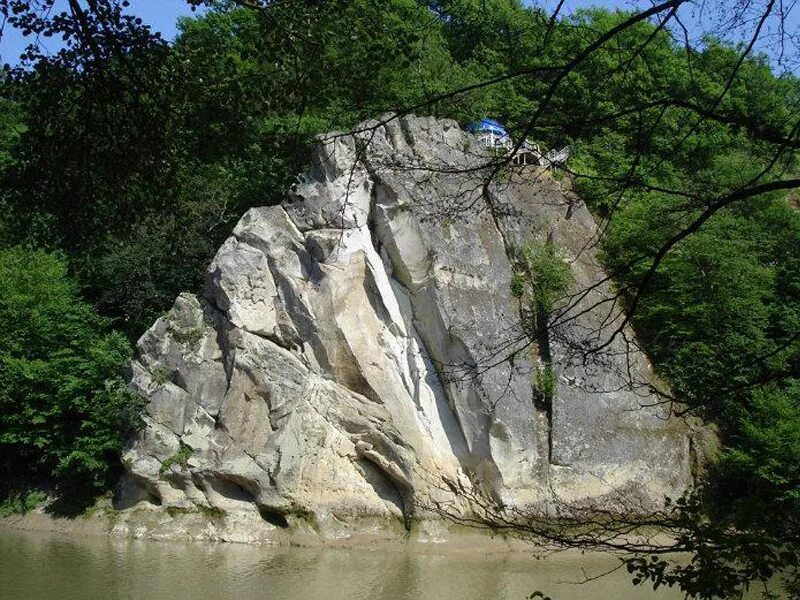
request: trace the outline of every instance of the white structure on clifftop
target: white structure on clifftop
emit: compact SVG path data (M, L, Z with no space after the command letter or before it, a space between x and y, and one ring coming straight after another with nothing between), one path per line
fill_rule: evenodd
M467 131L477 135L480 143L485 148L499 154L504 154L513 150L515 145L511 137L501 123L493 119L486 118L467 126ZM538 144L525 139L517 150L512 159L513 163L517 165L533 165L550 167L564 164L569 157L569 147L566 146L559 150L552 149L544 154Z

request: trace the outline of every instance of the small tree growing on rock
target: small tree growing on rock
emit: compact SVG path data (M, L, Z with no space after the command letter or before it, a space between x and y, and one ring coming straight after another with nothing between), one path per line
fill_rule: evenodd
M557 381L552 365L552 357L550 348L549 319L557 302L567 294L574 281L573 274L563 254L549 237L546 241L533 241L526 245L519 253L516 272L512 280L512 294L521 300L522 322L531 338L536 341L542 365L535 374L534 385L537 398L542 407L549 410L555 391Z

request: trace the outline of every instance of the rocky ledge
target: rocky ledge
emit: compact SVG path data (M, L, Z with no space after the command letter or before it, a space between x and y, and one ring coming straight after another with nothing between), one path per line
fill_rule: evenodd
M454 122L408 116L361 124L356 133L324 136L315 149L312 167L289 192L283 205L250 209L208 267L208 286L202 297L186 293L140 338L129 384L149 401L144 426L123 455L127 471L116 502L126 515L149 513L148 518L122 518L122 529L143 536L176 528L168 523L178 514L208 515L200 531L224 514L249 541L283 528L307 527L321 535L334 537L378 527L403 533L421 522L434 523L443 513L467 515L483 502L553 514L580 505L622 512L648 510L691 485L694 466L693 435L654 395L651 368L628 330L596 354L580 350L601 340L622 317L617 309L599 301L611 294L590 242L598 234L591 214L566 187L540 168L496 172L474 139ZM515 251L534 239L553 241L571 267L576 294L563 302L565 313L548 333L547 348L526 334L521 303L511 292ZM558 380L550 403L538 403L535 376L546 360L552 363Z

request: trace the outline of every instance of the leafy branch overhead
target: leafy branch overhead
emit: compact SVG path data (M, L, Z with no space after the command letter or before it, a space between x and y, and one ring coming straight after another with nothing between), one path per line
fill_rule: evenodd
M609 515L583 515L583 537L559 536L532 515L505 516L488 506L485 522L512 533L572 545L612 547L611 538L655 523L673 535L674 544L619 548L638 553L629 564L638 584L673 585L696 597L735 596L749 586L786 577L788 597L798 597L797 559L800 536L800 393L800 215L797 201L800 94L795 7L772 0L644 3L628 11L551 9L514 1L318 0L189 1L203 10L180 22L176 40L168 43L136 16L137 3L114 0L0 0L4 28L17 28L31 43L18 67L6 69L0 88L0 269L5 287L0 312L8 325L0 339L0 451L20 457L17 467L0 461L4 481L30 471L62 482L77 473L99 490L113 479L121 446L141 407L124 387L123 370L133 341L185 290L200 291L205 267L245 209L278 203L307 163L312 136L416 112L468 122L490 116L505 123L517 147L480 165L480 196L474 206L499 222L509 216L492 191L510 183L515 153L527 137L549 148L571 146L563 181L590 207L599 231L581 252L601 252L609 277L577 287L567 261L550 242L536 242L518 252L512 292L523 304L524 334L544 358L533 383L552 400L557 380L547 347L554 331L571 325L588 303L608 315L576 350L587 362L618 344L629 347L632 326L668 389L661 395L678 413L697 413L719 427L722 455L695 492L644 523L613 522ZM674 550L690 552L690 565L675 565L662 557ZM61 40L52 53L42 41Z

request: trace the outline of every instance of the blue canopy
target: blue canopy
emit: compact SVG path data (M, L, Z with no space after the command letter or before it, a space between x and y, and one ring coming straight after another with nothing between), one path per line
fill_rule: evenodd
M507 136L508 134L501 124L497 120L485 118L480 121L468 125L466 129L471 133L486 132L491 132L500 136Z

